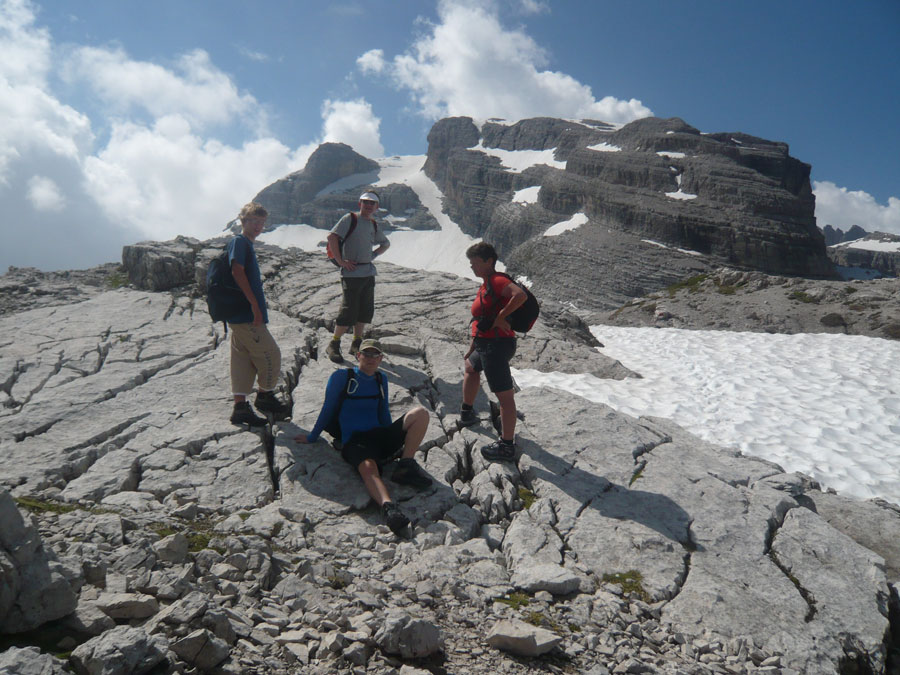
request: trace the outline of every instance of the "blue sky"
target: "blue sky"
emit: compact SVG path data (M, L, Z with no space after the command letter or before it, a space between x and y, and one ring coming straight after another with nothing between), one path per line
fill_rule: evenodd
M168 239L180 233L203 238L214 235L245 201L268 183L303 166L310 152L322 141L345 141L367 156L425 153L427 133L435 119L453 114L516 119L537 115L597 118L621 123L646 115L681 118L702 131L739 131L790 144L792 155L811 164L819 222L900 233L900 40L900 2L872 0L852 4L812 0L583 2L543 0L377 0L333 2L202 0L143 3L105 0L86 2L0 0L0 199L6 215L0 265L76 268L118 259L122 244L143 239Z

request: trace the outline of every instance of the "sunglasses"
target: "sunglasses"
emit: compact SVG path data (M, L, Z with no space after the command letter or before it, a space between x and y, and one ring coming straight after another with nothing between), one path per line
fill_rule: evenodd
M380 352L372 350L364 350L359 353L368 358L378 358L384 355Z

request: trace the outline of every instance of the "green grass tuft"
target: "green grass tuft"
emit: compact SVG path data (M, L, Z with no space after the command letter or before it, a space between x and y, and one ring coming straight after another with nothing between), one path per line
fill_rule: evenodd
M636 593L645 602L650 603L650 597L643 587L642 583L643 577L639 571L635 570L630 570L626 572L620 573L603 574L602 579L603 582L619 585L625 594Z
M797 291L792 291L789 295L790 299L799 301L805 303L811 303L816 304L819 302L817 299L803 291L795 290Z
M696 293L699 289L699 285L704 281L709 278L709 274L700 274L675 283L668 286L666 289L671 299L680 290L686 289L691 293Z
M19 506L33 512L50 512L59 514L71 512L79 508L73 505L36 499L28 497L18 497L13 499Z
M128 285L129 279L123 270L119 269L108 274L105 281L108 287L112 289L120 288Z
M499 602L507 605L516 610L518 610L528 605L530 601L530 597L525 593L521 592L513 592L505 596L494 598L494 602Z
M521 486L518 490L518 495L524 506L526 510L533 505L537 498L535 494L530 490Z

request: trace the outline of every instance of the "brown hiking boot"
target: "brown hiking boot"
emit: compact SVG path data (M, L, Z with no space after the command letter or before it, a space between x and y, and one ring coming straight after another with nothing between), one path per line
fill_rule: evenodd
M344 360L341 354L340 345L340 340L331 340L325 352L331 361L335 363L342 363Z

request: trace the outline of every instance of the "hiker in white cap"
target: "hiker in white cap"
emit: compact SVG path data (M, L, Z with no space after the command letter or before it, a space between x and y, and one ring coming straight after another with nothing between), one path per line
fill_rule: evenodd
M349 351L353 357L358 351L366 324L371 323L374 313L374 294L376 270L372 259L388 250L390 243L384 232L380 230L374 218L380 199L377 193L369 189L359 196L359 213L349 213L343 216L329 233L327 241L330 256L341 269L342 301L332 339L325 351L333 363L343 363L340 347L341 336L352 326L354 335Z

